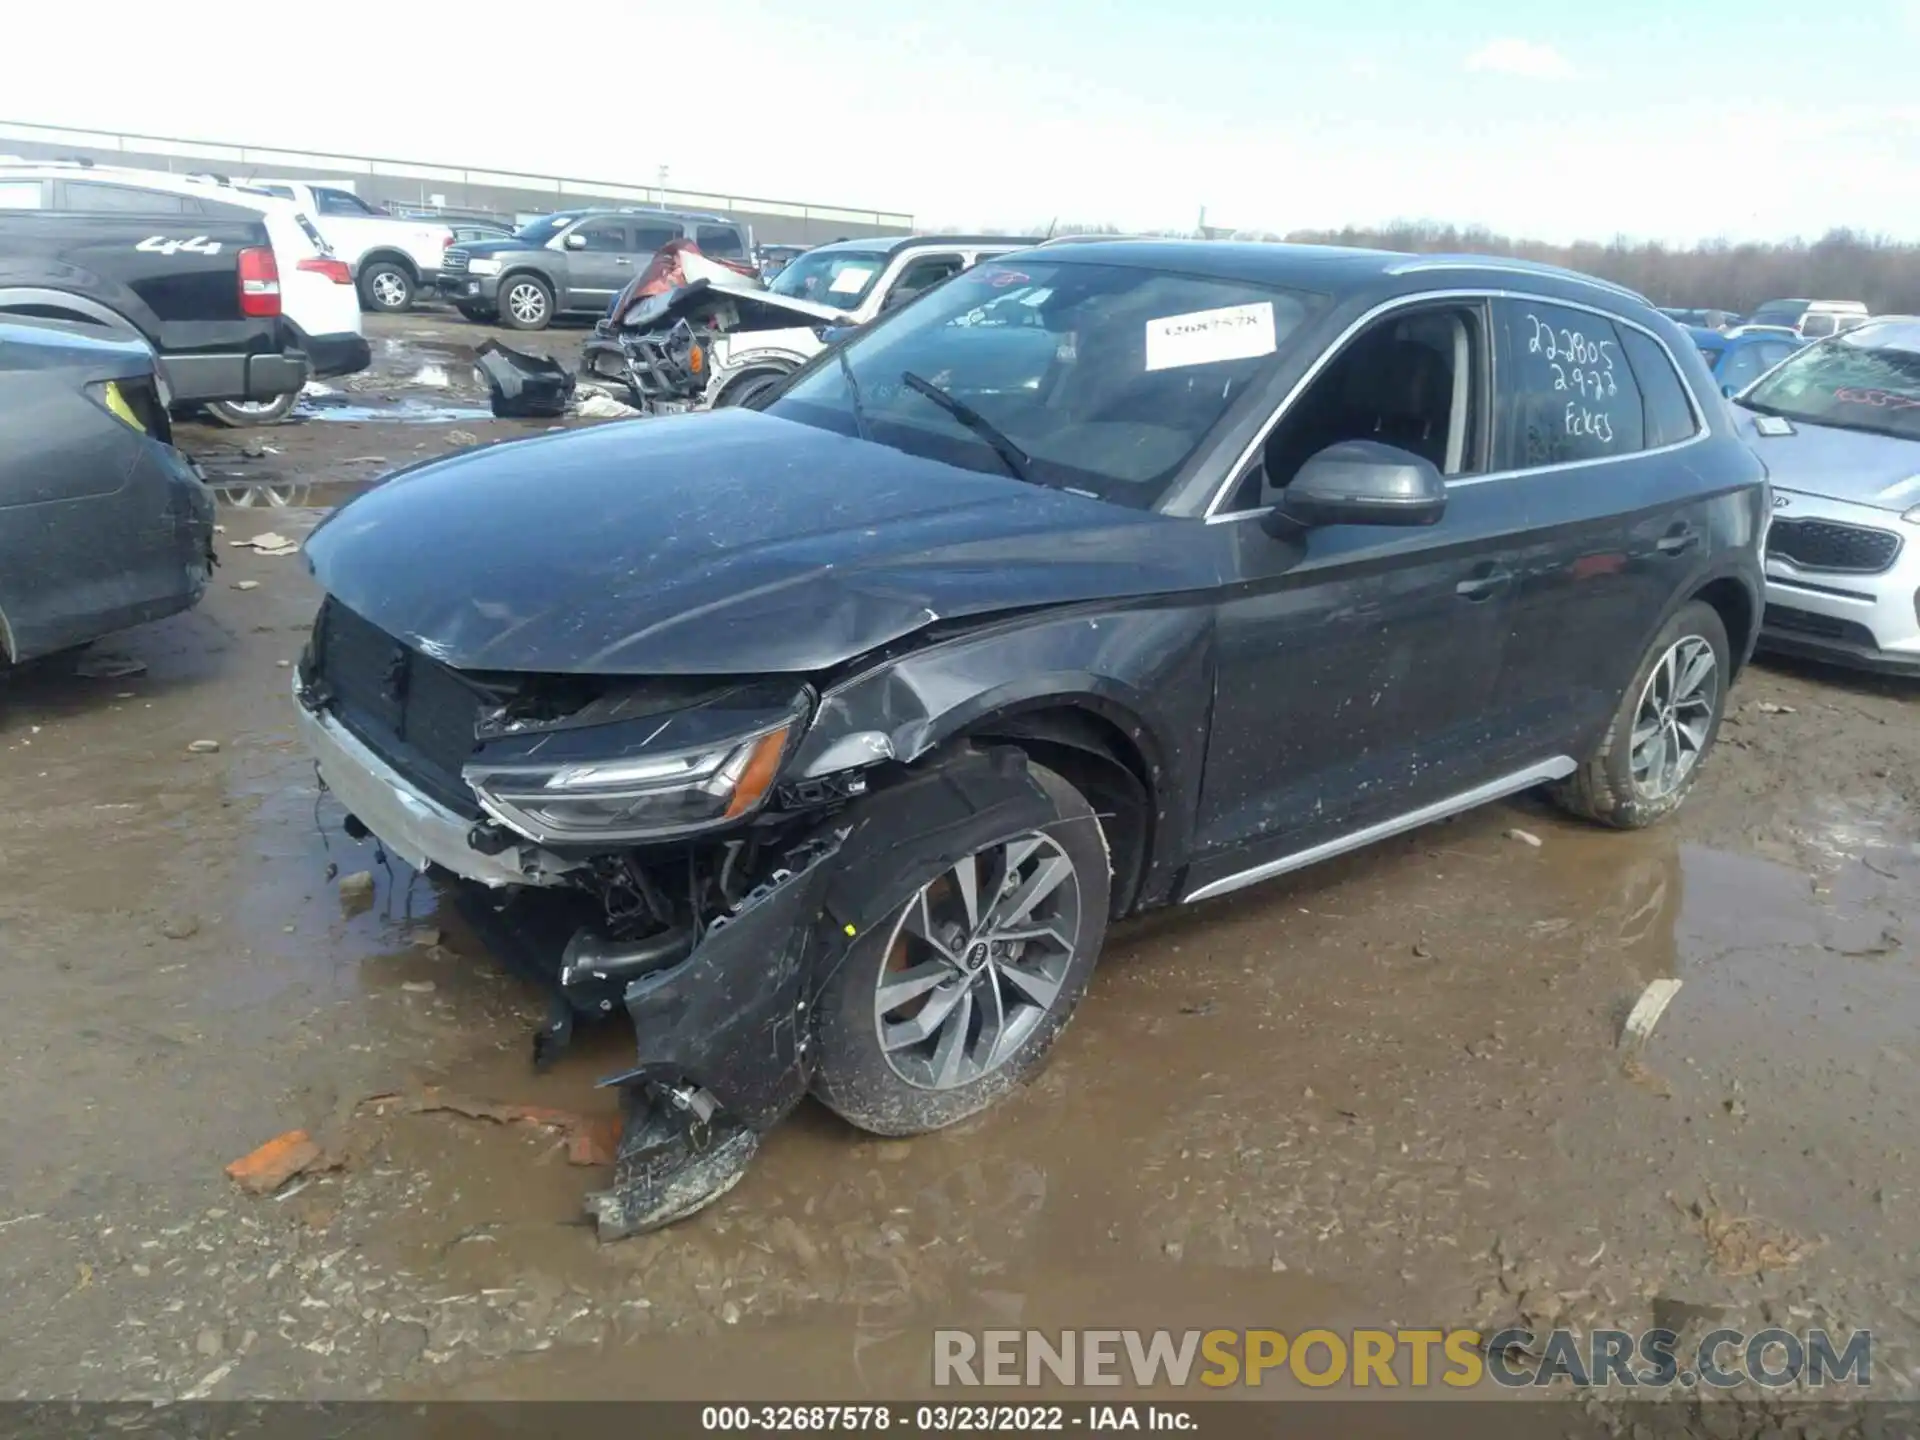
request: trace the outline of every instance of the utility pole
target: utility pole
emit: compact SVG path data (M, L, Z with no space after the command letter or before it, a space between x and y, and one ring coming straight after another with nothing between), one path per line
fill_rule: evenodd
M1206 207L1203 203L1199 209L1197 227L1197 238L1203 239L1207 238L1206 215Z
M667 185L669 173L669 165L662 164L657 167L656 203L663 207L665 203L665 190Z

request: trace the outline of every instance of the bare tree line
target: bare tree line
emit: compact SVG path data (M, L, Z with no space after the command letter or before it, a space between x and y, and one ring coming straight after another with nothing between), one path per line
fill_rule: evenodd
M1863 301L1873 313L1920 313L1920 245L1836 228L1815 241L1737 242L1715 239L1686 247L1617 239L1608 243L1586 241L1564 246L1500 235L1487 229L1408 221L1375 228L1294 231L1283 238L1290 242L1378 248L1419 253L1471 253L1509 256L1559 265L1626 285L1659 305L1727 309L1745 314L1767 299L1794 297ZM1117 227L1107 223L1073 224L1062 221L1051 226L1053 234L1118 234ZM1271 241L1282 238L1269 232L1242 232L1233 238ZM1025 233L1046 233L1047 225Z

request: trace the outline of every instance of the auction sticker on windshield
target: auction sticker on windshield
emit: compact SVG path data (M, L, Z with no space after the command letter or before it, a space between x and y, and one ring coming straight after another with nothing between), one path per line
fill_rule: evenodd
M860 291L874 272L870 267L849 266L842 269L835 274L829 286L830 293L851 293Z
M1145 335L1145 368L1148 372L1228 360L1250 358L1273 353L1276 347L1273 307L1270 301L1188 313L1147 321Z

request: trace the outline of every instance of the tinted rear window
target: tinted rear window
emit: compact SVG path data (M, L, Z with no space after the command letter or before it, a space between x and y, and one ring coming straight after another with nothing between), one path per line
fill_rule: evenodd
M1662 346L1651 337L1628 326L1619 327L1620 338L1642 396L1646 448L1652 449L1681 442L1696 433L1697 426L1684 384Z

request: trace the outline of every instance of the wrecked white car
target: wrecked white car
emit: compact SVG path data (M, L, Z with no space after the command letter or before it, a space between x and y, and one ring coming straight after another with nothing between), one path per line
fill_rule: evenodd
M860 326L990 257L1030 247L1038 241L1017 237L918 236L841 241L804 252L764 287L746 276L702 264L697 251L681 255L685 283L662 287L652 267L624 290L583 348L582 374L591 380L624 385L634 406L652 415L743 404L783 381L826 348L828 331Z

